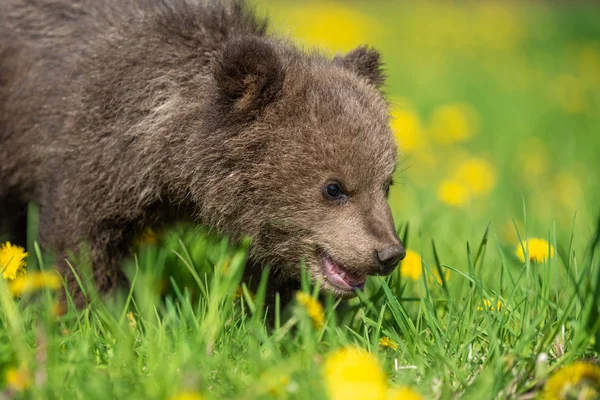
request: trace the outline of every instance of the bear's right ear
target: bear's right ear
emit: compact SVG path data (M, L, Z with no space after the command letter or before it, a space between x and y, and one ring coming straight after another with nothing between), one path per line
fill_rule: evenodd
M284 72L280 60L271 44L262 38L254 37L244 37L233 39L226 43L223 49L217 57L213 76L218 87L220 100L232 112L236 115L236 119L242 119L246 120L255 118L265 106L276 99L281 93L284 80Z
M357 73L358 75L363 77L377 88L380 88L383 84L385 80L385 75L382 70L381 56L379 52L366 46L360 46L343 56L338 55L334 58L333 62Z

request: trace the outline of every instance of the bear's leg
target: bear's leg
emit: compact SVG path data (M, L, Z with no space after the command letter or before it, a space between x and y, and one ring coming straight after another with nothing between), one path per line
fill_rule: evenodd
M40 241L45 250L53 251L55 257L57 270L65 279L68 291L76 307L80 308L85 306L90 300L90 291L94 291L100 295L108 293L127 280L120 268L121 247L117 239L123 236L122 232L115 227L107 226L101 221L95 221L85 218L86 224L81 223L85 219L67 205L41 204L40 209L40 225L39 229ZM86 286L86 280L92 287ZM66 303L66 295L62 300Z

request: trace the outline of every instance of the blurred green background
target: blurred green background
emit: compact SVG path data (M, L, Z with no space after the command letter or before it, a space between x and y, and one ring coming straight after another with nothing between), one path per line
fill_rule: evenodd
M571 233L575 233L575 245L584 246L595 230L600 212L600 178L600 8L591 3L476 1L469 2L321 1L286 2L265 0L254 2L260 14L270 16L272 32L292 36L296 42L308 48L317 46L333 55L366 43L381 51L388 77L385 91L392 104L392 125L401 150L401 163L390 201L397 224L410 223L409 248L427 257L431 239L435 239L442 258L456 266L466 260L465 241L479 241L487 225L491 221L491 236L513 253L518 241L514 221L523 237L535 237L548 238L555 229L559 244L567 246Z

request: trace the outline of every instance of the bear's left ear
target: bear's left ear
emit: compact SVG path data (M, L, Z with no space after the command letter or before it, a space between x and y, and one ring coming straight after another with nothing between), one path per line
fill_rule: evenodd
M235 119L252 119L270 103L276 100L281 94L285 74L281 63L272 44L262 38L249 36L233 39L227 42L216 58L213 73L220 95L220 101L228 110Z
M342 56L336 56L334 59L334 63L341 65L355 72L360 76L364 77L372 84L378 88L382 86L385 80L385 75L382 70L381 56L376 50L365 46L361 46Z

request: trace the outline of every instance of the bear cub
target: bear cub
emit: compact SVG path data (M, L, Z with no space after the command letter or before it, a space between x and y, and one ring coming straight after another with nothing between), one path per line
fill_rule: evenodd
M39 235L42 246L54 253L77 303L84 300L65 258L83 242L88 243L94 279L101 293L112 289L122 278L120 263L134 237L148 227L156 228L182 220L204 225L236 242L247 236L252 239L247 268L252 275L268 264L275 268L273 288L297 285L303 260L313 282L320 280L322 291L349 298L362 288L368 275L388 275L406 254L395 229L387 197L397 159L397 149L388 124L388 106L380 89L384 81L379 53L363 46L332 59L320 53L303 51L285 39L266 33L266 24L239 1L151 0L120 1L100 0L3 0L0 8L0 227L16 241L23 240L26 203L35 201L40 207Z

